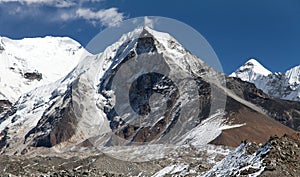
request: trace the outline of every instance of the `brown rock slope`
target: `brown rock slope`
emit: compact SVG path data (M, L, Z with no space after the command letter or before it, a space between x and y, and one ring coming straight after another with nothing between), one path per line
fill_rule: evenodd
M276 135L281 136L285 134L292 134L296 132L290 128L271 118L259 113L254 111L246 107L242 107L238 112L232 113L228 115L233 124L246 124L240 127L224 130L222 131L221 135L211 142L212 144L221 145L234 146L238 146L241 142L245 140L258 143L263 143L268 140L270 136Z
M295 130L300 132L300 102L284 100L272 97L266 94L261 90L256 88L254 84L243 81L237 78L227 78L227 82L226 87L231 90L237 95L243 99L249 102L258 106L270 117Z
M258 143L263 143L267 141L269 137L274 135L281 136L288 133L290 135L296 133L299 128L300 122L300 103L291 101L282 100L271 97L255 87L253 84L234 78L227 78L227 87L234 93L245 101L258 107L262 111L258 112L238 101L230 96L227 97L226 106L226 120L232 124L244 124L243 126L222 131L221 135L211 142L212 144L232 146L238 146L242 141L246 140Z

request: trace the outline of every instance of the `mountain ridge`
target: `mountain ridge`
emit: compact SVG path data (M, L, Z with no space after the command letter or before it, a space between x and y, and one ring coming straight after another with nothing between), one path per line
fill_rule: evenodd
M264 68L257 60L251 59L242 66L236 70L236 71L229 75L231 77L236 77L248 82L255 83L256 87L262 90L266 93L272 96L283 99L296 101L300 101L300 65L294 67L290 69L283 73L277 72L273 73ZM252 67L248 67L250 63Z

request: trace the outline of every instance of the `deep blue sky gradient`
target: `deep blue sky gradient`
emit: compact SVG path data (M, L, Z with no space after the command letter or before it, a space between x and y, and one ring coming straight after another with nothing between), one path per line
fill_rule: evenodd
M206 38L217 54L222 65L224 72L228 74L232 72L250 58L254 57L265 66L272 71L277 72L282 72L300 63L300 0L253 0L249 1L235 0L169 0L153 0L149 1L133 0L107 0L97 3L84 5L96 10L105 8L116 7L126 18L130 18L142 16L162 16L176 19L189 25L195 29ZM31 15L20 16L16 15L10 15L8 10L16 8L20 3L2 3L0 6L0 35L15 38L33 37L50 35L55 36L68 36L78 41L84 46L98 33L106 27L102 26L95 26L88 22L82 19L67 21L59 21L51 18L62 9L47 6L39 7L35 5L22 5L30 11Z

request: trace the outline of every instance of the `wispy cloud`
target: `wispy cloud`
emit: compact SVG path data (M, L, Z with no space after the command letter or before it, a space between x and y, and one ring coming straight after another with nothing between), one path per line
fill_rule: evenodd
M0 0L0 3L8 3L13 2L22 4L33 5L33 4L40 5L47 5L56 7L61 8L71 7L76 5L76 3L75 1L67 0Z
M86 8L81 8L76 11L76 16L87 20L94 24L95 24L99 23L104 25L105 26L110 26L108 27L115 26L120 22L123 21L124 17L123 13L118 12L118 9L116 8L102 9L98 11L95 11L95 12L90 9Z
M98 3L105 0L59 0L0 0L0 4L11 4L10 8L3 9L7 10L8 14L19 18L24 17L29 17L33 18L43 16L45 20L49 20L50 22L61 21L72 21L80 19L83 19L95 26L109 26L107 27L116 26L120 22L124 20L124 13L120 12L117 8L114 7L105 9L101 9L101 5L98 9L93 8L93 9L86 6L87 5L92 6L88 3ZM45 6L52 7L53 10L48 10L46 11L40 9Z
M146 17L148 16L144 17L144 26L147 26L151 28L154 28L154 21L148 17Z

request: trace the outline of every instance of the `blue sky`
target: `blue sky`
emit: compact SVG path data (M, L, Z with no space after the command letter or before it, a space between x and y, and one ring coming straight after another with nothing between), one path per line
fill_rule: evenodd
M217 54L222 65L225 73L229 74L245 62L250 58L255 58L272 71L284 71L300 63L300 0L253 0L249 1L233 0L169 0L154 0L150 1L134 0L24 0L0 0L0 35L12 38L18 38L44 36L68 36L76 40L85 46L92 38L102 30L109 26L113 26L120 21L135 17L144 16L162 16L172 18L183 22L189 25L195 29L206 38Z

